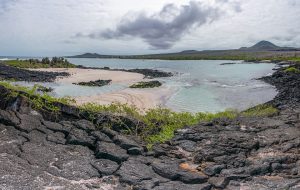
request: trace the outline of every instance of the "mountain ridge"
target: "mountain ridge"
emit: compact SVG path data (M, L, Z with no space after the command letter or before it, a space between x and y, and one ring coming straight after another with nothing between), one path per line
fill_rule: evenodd
M178 52L165 53L157 54L133 55L106 55L95 53L85 53L80 55L70 56L65 56L68 58L110 58L131 59L188 59L232 59L241 59L241 55L248 57L255 58L258 56L278 56L284 52L290 56L291 52L298 52L300 56L300 48L288 47L281 47L274 44L268 41L263 40L249 47L242 47L238 49L216 50L204 50L200 51L196 50L185 50Z

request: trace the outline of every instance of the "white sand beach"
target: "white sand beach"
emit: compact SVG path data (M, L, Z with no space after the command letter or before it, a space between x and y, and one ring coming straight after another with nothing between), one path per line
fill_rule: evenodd
M66 72L70 74L70 76L68 77L61 77L56 80L56 82L67 83L71 83L86 82L93 81L101 79L102 80L112 80L112 83L132 83L143 80L144 76L144 75L136 73L127 72L121 71L115 71L96 69L90 69L70 68L46 68L44 69L30 69L33 70L43 71L54 72Z
M145 110L157 107L163 105L167 99L171 96L174 91L173 89L163 86L157 88L145 89L134 89L128 88L119 91L102 94L97 94L90 96L86 96L74 97L77 105L81 105L87 103L95 103L105 105L113 103L119 103L131 105L135 106L141 110ZM94 81L99 79L104 80L112 80L112 83L116 83L125 84L129 86L137 82L141 81L145 81L148 79L144 79L144 75L136 73L127 72L121 71L114 71L95 69L64 68L48 68L44 69L31 69L34 70L53 72L66 72L70 73L70 77L61 77L56 80L57 83L73 83Z

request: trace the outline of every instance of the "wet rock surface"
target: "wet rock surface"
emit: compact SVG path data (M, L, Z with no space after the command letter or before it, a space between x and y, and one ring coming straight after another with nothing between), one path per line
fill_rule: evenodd
M0 79L3 80L15 80L19 81L38 82L53 82L57 77L62 76L69 76L69 73L63 72L48 72L36 71L32 71L24 69L15 68L15 67L8 66L0 62Z
M210 123L203 123L178 130L172 140L164 144L156 145L149 151L132 137L123 135L117 130L102 128L96 127L90 122L79 117L60 117L55 121L50 121L39 113L30 109L27 104L20 104L18 108L10 106L2 99L0 113L0 189L29 189L67 189L132 190L205 190L226 189L230 190L241 189L300 189L300 121L299 117L300 107L296 100L298 95L283 91L296 98L287 100L280 105L280 113L272 117L248 118L239 118L232 120L216 120ZM284 96L279 95L273 101L276 105ZM293 85L299 84L287 83Z

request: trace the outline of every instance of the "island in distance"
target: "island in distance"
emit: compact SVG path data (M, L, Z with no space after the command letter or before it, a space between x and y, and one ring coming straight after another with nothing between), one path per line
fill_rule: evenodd
M204 60L215 59L220 60L224 59L231 60L250 60L248 61L259 60L268 58L272 59L279 56L288 57L300 55L300 48L290 47L281 47L274 44L268 41L261 41L250 47L242 47L238 49L220 50L205 50L201 51L193 50L185 50L180 52L160 54L136 55L104 55L96 53L85 53L80 55L70 56L65 56L68 58L108 58L131 59L164 59L177 60L175 59L182 60L186 59L189 60Z

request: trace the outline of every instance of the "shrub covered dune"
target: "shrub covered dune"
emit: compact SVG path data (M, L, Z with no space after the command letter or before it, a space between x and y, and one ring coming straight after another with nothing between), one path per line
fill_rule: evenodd
M260 105L243 112L239 112L235 110L228 110L217 113L205 113L201 112L197 113L181 112L175 112L165 108L160 108L150 109L145 111L139 110L135 107L124 104L96 105L98 104L89 103L78 107L81 111L88 114L88 118L91 122L97 114L102 112L114 115L129 117L141 122L135 127L140 127L139 133L136 133L137 130L128 129L125 133L132 135L138 135L150 146L156 143L160 143L169 140L173 137L175 131L186 126L191 126L200 122L209 121L220 118L233 119L237 117L256 117L273 115L277 113L277 109L267 104ZM14 85L8 82L0 82L0 85L12 90L11 96L17 97L18 96L24 96L32 103L32 107L37 110L43 109L54 113L59 112L59 107L55 106L57 102L68 105L75 103L73 99L68 97L62 98L56 98L49 95L47 93L38 91L39 87L37 85L31 88ZM110 127L109 125L105 127Z
M62 57L56 57L50 58L46 57L44 58L40 59L42 60L37 59L19 60L21 59L14 60L10 60L4 61L5 64L11 66L19 68L75 68L76 66L68 61L68 60Z

